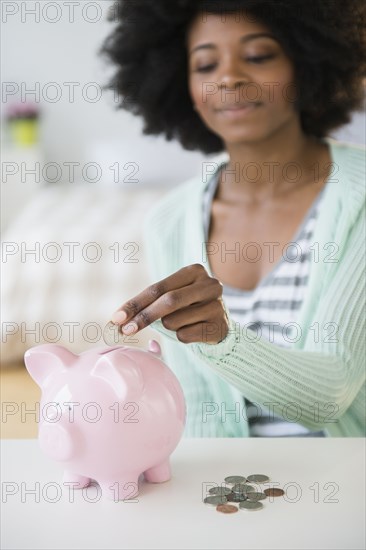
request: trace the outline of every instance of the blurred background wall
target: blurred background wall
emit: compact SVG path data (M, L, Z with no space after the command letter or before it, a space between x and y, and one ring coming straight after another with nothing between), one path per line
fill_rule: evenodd
M38 2L26 1L1 1L2 19L2 134L1 138L3 161L12 162L25 161L28 169L37 161L48 166L42 180L65 182L70 181L70 171L74 172L74 181L92 181L101 185L114 184L116 177L116 161L120 166L120 176L127 181L129 175L135 171L125 163L138 163L138 182L144 184L173 186L196 172L203 158L201 154L184 151L180 146L162 138L142 136L142 125L139 119L122 110L116 111L114 94L101 89L106 82L111 70L97 53L104 39L113 27L113 23L107 21L107 16L114 7L114 2L107 0L89 2L85 0L75 1ZM11 143L10 132L4 121L19 103L36 106L39 116L38 130L40 138L20 150ZM16 213L10 195L4 197L8 206L3 214L3 228ZM30 194L33 178L27 175L28 188L26 192L23 185L21 195L17 197L17 209ZM11 165L6 165L7 182L15 185L21 172L13 174ZM98 172L88 163L96 163L100 167ZM83 175L85 165L89 172Z

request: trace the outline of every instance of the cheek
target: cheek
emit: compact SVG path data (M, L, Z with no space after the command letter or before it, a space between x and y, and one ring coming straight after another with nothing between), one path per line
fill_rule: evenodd
M209 113L213 105L217 104L218 99L217 94L220 94L217 83L213 77L208 75L206 76L194 74L189 78L188 84L190 95L193 103L196 104L200 112L201 116L205 113Z
M293 99L295 92L293 71L289 68L284 67L281 71L275 71L271 74L267 76L266 80L261 83L263 98L269 107L274 106L277 108L281 106L287 108L292 109L293 105Z

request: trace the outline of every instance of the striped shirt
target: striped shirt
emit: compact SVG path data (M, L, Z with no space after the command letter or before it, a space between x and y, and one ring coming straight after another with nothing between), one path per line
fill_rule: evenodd
M291 347L291 338L292 330L300 330L296 323L297 314L302 304L306 291L310 265L310 245L319 205L322 199L326 184L313 202L296 233L292 242L284 249L282 259L274 265L273 269L263 278L255 289L249 291L235 288L223 283L223 298L232 318L242 327L246 327L255 331L258 338L264 338L277 346ZM249 433L251 437L298 436L325 437L325 431L312 431L296 422L296 405L289 403L286 418L275 415L272 410L259 403L253 403L243 396L243 404L245 408L249 426ZM207 242L212 202L216 192L222 165L209 179L203 193L203 210L204 232Z

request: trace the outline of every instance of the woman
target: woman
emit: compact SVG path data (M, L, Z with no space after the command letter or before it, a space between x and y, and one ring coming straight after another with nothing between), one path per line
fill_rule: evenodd
M364 292L365 236L365 148L329 139L329 132L350 121L350 113L363 107L365 66L365 7L356 0L337 6L335 2L313 1L169 1L120 2L117 26L102 49L119 68L109 86L118 90L123 100L119 106L143 117L145 134L165 134L168 140L177 138L185 149L211 154L227 151L228 161L218 166L208 158L202 167L202 174L170 191L148 215L143 228L153 284L121 306L111 318L125 335L135 333L149 325L163 334L164 359L180 379L187 401L186 437L291 436L365 436Z

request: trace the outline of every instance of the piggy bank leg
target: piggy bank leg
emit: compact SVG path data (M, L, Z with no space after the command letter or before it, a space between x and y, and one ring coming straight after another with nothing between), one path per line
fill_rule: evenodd
M139 474L131 474L122 480L116 481L105 481L107 482L100 481L99 483L101 487L103 496L106 496L108 499L116 501L126 500L134 498L139 495L139 487L138 482Z
M70 472L69 471L65 471L63 477L63 482L65 483L69 483L73 484L73 488L77 489L81 489L88 486L90 483L91 479L87 477Z
M158 465L155 466L148 469L144 472L144 476L147 481L156 483L168 481L171 477L171 471L169 459L168 457L167 459Z

